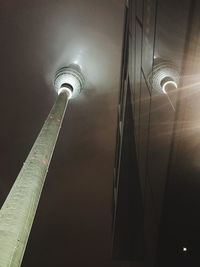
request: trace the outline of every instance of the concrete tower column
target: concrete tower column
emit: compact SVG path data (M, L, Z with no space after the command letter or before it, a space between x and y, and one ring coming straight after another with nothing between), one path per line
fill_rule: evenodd
M19 267L21 264L28 239L39 201L42 190L59 133L69 98L75 96L81 89L83 85L82 75L75 68L63 68L56 74L55 87L58 92L58 97L37 138L11 190L0 211L0 267Z

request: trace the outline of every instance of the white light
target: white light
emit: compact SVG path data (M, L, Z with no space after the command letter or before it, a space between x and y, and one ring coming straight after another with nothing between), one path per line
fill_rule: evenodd
M78 63L78 60L76 60L72 63L78 65L79 61Z
M173 81L167 81L163 84L162 89L163 93L167 94L166 90L166 86L170 84L173 85L174 85L175 88L177 88L177 83Z
M183 247L183 251L186 252L187 251L187 247Z
M61 87L58 91L58 95L63 91L67 91L69 96L69 100L72 96L72 92L69 88L65 87Z

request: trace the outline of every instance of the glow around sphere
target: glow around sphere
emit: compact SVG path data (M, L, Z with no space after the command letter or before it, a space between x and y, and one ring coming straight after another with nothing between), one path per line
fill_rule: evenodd
M65 87L61 87L58 91L58 95L63 91L67 91L69 95L69 99L72 98L73 93L72 92L69 88Z
M176 82L172 81L167 81L163 84L162 88L162 92L163 90L164 94L167 94L166 87L168 85L173 85L176 89L178 87Z

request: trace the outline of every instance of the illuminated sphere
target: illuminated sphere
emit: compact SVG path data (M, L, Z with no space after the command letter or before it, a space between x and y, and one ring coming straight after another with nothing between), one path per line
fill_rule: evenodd
M172 62L168 60L164 60L160 58L156 58L154 62L153 70L152 71L149 75L148 77L148 81L151 87L156 90L162 93L166 94L166 86L170 84L174 86L174 88L177 88L178 87L179 79L179 72L177 68Z
M70 94L70 98L74 98L79 95L84 86L84 78L81 72L80 66L73 64L66 67L64 67L60 69L56 72L54 83L54 87L56 91L58 94L63 90L67 90Z

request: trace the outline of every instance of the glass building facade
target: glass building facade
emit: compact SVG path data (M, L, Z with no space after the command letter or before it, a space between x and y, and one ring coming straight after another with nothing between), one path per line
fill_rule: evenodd
M198 116L200 109L198 104L199 88L200 81L199 76L200 66L199 55L199 31L200 21L197 15L200 9L198 1L146 0L126 1L125 12L124 35L118 115L118 127L116 137L116 153L114 170L113 193L113 257L122 260L136 261L145 266L184 266L189 263L191 267L199 261L198 257L200 233L199 229L200 221L200 216L198 215L200 188L197 184L199 174L198 162L199 157L198 147L200 143L199 122ZM179 76L178 88L166 94L158 90L154 87L151 79L154 79L157 62L167 62L175 67Z

